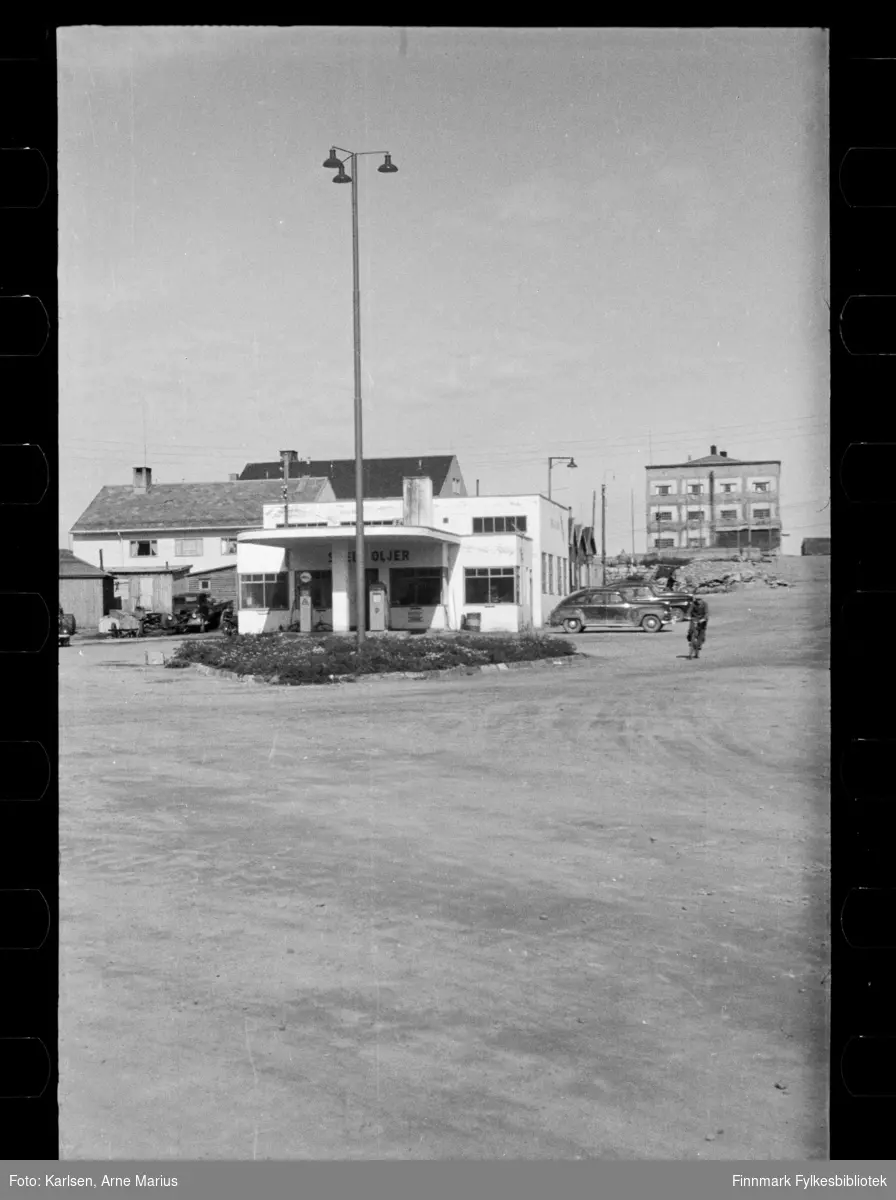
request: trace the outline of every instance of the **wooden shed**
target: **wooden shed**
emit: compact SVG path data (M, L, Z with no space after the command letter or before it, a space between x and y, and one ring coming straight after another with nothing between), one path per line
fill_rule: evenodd
M113 602L114 584L111 575L97 567L76 557L72 551L59 549L59 603L65 613L74 616L76 630L83 631L96 630L100 620L109 610Z
M233 602L235 608L238 607L236 564L191 573L184 581L179 581L176 593L204 593L217 602Z
M183 582L191 567L187 566L176 568L167 566L136 568L109 568L114 581L114 595L113 608L132 613L138 610L171 615L173 611L173 595L184 590Z

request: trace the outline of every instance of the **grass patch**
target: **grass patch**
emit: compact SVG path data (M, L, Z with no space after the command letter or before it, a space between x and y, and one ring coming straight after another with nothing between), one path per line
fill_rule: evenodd
M290 685L324 684L332 682L334 677L413 671L423 671L558 658L576 654L575 647L568 642L536 635L463 635L448 637L418 637L403 639L369 638L360 650L353 636L303 637L279 633L256 635L236 635L228 639L196 641L184 641L165 665L175 669L196 663L227 670L243 675L257 675Z

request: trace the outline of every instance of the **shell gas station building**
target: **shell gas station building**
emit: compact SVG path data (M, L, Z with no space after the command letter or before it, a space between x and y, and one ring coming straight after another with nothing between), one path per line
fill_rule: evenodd
M366 629L423 631L479 628L484 632L516 632L542 625L550 611L569 590L569 511L540 494L504 496L434 495L431 478L416 475L403 477L402 496L364 501L365 593L359 605L355 592L355 502L349 499L264 505L262 528L240 533L237 545L239 633L274 631L297 621L303 631L347 632L356 628L360 610Z

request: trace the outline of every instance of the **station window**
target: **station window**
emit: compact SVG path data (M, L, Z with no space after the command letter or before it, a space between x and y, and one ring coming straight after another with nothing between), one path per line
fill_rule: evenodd
M465 604L517 604L517 571L514 567L465 568Z
M473 517L472 528L473 533L482 533L527 532L527 518L523 516Z
M240 606L244 609L275 609L286 610L288 606L288 587L286 572L274 574L248 574L240 577Z
M435 606L442 603L442 571L440 567L394 568L390 570L390 602L393 607Z
M204 553L203 538L192 538L190 539L175 539L175 557L183 557L200 556Z
M130 557L152 557L157 556L158 552L157 540L138 540L130 542Z

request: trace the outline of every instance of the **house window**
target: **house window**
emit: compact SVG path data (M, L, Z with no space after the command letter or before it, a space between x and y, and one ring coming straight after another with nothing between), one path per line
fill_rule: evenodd
M688 493L692 495L703 495L703 485L698 483L699 484L692 484L688 485Z
M527 518L523 516L498 516L494 517L487 517L473 518L473 533L507 533L518 532L525 533L527 529Z
M688 520L704 520L704 510L701 509L697 510L689 510L687 512L687 516Z
M130 542L130 557L152 557L157 556L158 552L157 540L138 540Z
M222 537L220 540L220 551L221 555L233 555L237 553L237 537Z
M456 479L452 479L452 491L455 495L460 493L460 480Z
M297 597L301 587L306 587L310 590L312 609L332 609L332 570L313 570L309 571L297 570L295 574L295 593ZM310 583L305 584L300 582L299 575L307 572L311 577Z
M672 511L660 511L656 513L656 521L672 521Z
M553 578L553 568L554 556L550 554L548 556L548 570L547 589L547 593L552 595L554 593Z
M720 510L720 518L724 520L732 520L737 518L737 510L735 509Z
M198 590L207 592L211 590L211 582L208 580L200 580L198 583Z
M659 549L666 548L670 548L674 546L674 538L654 538L654 546Z
M286 610L288 606L288 586L286 572L275 574L248 574L240 577L240 603L242 609L277 609Z
M756 482L754 485L754 490L757 492L769 492L769 482Z
M657 485L655 494L659 496L666 496L670 495L671 489L671 485Z
M768 508L755 508L753 514L754 520L763 521L769 521L771 516L771 510Z
M433 606L442 604L442 571L440 567L394 568L390 570L390 604L395 607Z
M193 538L191 539L175 539L175 557L180 557L201 556L203 553L203 538Z
M730 494L736 491L735 485L731 483L726 483L721 485L721 491L726 494Z
M517 604L517 571L514 567L504 568L492 567L488 568L465 568L465 604Z

